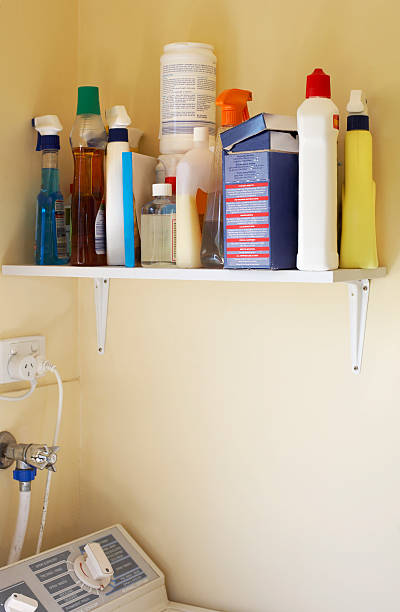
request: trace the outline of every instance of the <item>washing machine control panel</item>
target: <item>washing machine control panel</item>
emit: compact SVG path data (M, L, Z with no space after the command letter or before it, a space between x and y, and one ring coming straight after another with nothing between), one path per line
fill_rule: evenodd
M112 527L9 566L0 569L0 612L22 612L30 605L32 611L37 602L37 612L61 611L66 612L91 610L112 602L130 592L143 590L165 584L163 575L120 525ZM16 606L10 609L10 605Z

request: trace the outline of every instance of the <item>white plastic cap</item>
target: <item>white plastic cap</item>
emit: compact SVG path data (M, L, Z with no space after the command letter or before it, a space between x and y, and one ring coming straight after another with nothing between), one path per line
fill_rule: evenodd
M33 127L39 132L41 136L48 135L57 135L63 128L57 115L47 115L45 116L41 116L33 118Z
M124 105L115 105L106 111L106 119L110 128L124 128L129 126L131 122L130 118Z
M212 44L196 42L178 42L174 43L171 43L164 45L164 52L166 52L185 49L190 50L190 49L197 50L195 49L204 50L204 49L213 51L214 47Z
M155 196L172 196L172 185L169 183L157 183L152 185L152 195Z
M207 127L195 127L193 130L193 142L206 142L208 146L209 140L209 131Z
M362 90L351 90L350 97L346 109L349 114L355 114L368 115L367 98Z

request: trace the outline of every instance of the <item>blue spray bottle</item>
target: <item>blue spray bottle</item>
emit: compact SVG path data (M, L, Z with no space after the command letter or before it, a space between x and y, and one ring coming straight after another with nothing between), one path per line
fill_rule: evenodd
M67 264L69 260L67 250L65 219L64 200L59 187L58 152L60 148L60 140L58 134L62 129L62 125L56 115L49 115L33 118L32 125L38 132L38 138L36 150L42 152L41 189L37 197L35 258L38 265L54 265Z

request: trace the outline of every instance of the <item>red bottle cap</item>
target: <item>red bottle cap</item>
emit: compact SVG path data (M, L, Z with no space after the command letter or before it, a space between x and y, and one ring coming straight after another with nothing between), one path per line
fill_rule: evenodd
M172 194L175 195L176 193L176 178L175 176L165 177L165 183L168 183L172 185Z
M331 98L330 76L324 72L321 68L316 68L313 73L307 76L306 94L306 98L315 97Z

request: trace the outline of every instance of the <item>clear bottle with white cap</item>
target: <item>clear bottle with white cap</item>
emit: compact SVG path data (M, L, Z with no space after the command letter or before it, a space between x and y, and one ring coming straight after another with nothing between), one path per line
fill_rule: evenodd
M152 191L153 199L142 207L141 212L141 263L143 267L174 267L176 263L176 209L175 200L172 194L172 185L168 183L160 183L152 185Z
M211 171L213 159L213 154L209 148L208 128L199 127L193 129L193 148L185 154L177 166L176 179L176 265L181 268L196 268L201 267L200 255L201 243L201 225L199 215L204 214L207 200L207 195L210 190Z

